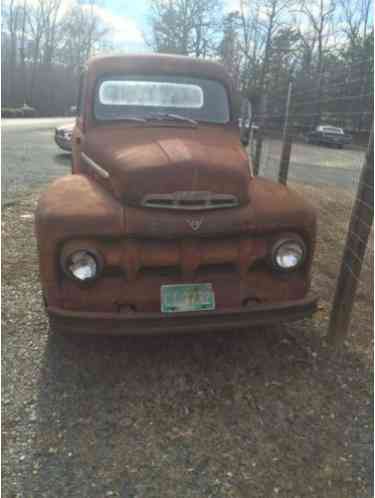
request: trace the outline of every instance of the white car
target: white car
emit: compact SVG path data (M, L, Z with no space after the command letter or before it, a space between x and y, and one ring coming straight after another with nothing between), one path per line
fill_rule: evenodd
M56 143L59 147L65 151L71 152L72 148L71 140L72 136L73 129L75 125L75 123L74 122L69 124L58 127L55 130L55 134L54 138Z
M336 146L339 148L343 148L343 146L351 143L352 139L351 135L345 133L343 129L338 127L326 125L322 125L317 127L314 131L309 132L305 137L305 141L310 144L327 145L331 145Z

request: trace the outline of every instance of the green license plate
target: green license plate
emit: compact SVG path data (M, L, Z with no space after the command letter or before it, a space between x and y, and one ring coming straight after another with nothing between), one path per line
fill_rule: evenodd
M215 310L215 296L212 288L212 284L208 283L203 283L199 284L187 284L165 285L161 286L161 312L185 312L209 310Z

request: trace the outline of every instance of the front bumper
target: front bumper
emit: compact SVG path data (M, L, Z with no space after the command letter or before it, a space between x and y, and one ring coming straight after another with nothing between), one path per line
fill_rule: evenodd
M143 313L139 312L119 313L82 312L70 311L54 307L47 307L51 329L61 333L116 335L143 335L216 331L225 331L298 320L311 316L317 310L317 295L310 294L305 299L279 304L257 304L245 308L217 311L182 313Z

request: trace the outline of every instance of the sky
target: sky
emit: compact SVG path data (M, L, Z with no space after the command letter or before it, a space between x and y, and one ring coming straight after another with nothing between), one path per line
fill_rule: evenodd
M112 38L116 51L137 52L142 52L151 51L151 48L145 43L144 36L146 34L146 40L149 28L148 17L150 9L150 0L98 0L97 12L106 24L112 28ZM224 12L239 10L240 6L240 0L223 0ZM311 31L311 26L307 19L300 18L303 27L306 23L306 29ZM90 0L79 0L82 5L87 4ZM69 3L73 0L63 0L63 2Z
M145 44L143 34L147 32L147 17L149 8L149 4L148 0L135 0L128 2L124 2L124 0L102 0L100 10L101 17L113 28L113 40L117 48L131 52L146 51L150 51L150 48Z
M113 35L113 41L115 45L115 49L128 52L140 52L151 51L150 47L145 43L143 34L147 34L149 27L147 20L149 13L149 0L134 0L126 2L123 0L100 0L100 6L96 7L97 12L108 25L112 27ZM238 9L239 0L225 0L225 10L228 11Z

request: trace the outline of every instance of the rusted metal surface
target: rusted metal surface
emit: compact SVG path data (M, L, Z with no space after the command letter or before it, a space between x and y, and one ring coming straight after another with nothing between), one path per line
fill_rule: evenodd
M100 309L114 311L121 305L128 304L139 310L154 311L160 309L160 285L170 283L214 281L218 307L241 306L248 299L256 299L260 302L275 302L301 298L308 292L310 278L309 273L314 244L315 230L314 213L301 198L285 187L283 191L275 184L263 179L252 179L250 191L252 202L242 209L209 211L192 215L188 212L171 213L167 210L148 210L123 206L93 181L79 174L56 181L44 195L40 201L37 213L37 228L41 260L41 271L48 302L69 309L96 310ZM61 271L56 261L61 250L67 245L73 248L89 247L103 254L107 271L93 286L81 287L69 279L61 278ZM279 237L288 232L301 234L309 250L306 262L301 270L290 275L280 275L266 263L272 246ZM196 230L188 223L196 219L201 223Z
M123 205L92 178L82 175L74 175L61 178L53 183L40 199L37 211L37 226L44 227L44 235L61 240L80 235L88 235L120 237L124 236L139 237L164 238L214 237L244 233L254 234L259 233L278 232L289 230L299 232L310 241L314 240L316 226L315 211L302 197L287 187L275 183L267 179L253 178L248 184L248 194L251 200L247 205L234 209L210 210L192 213L188 211L157 210ZM199 229L194 230L189 222L199 221Z
M268 305L260 305L256 307L248 307L241 310L233 310L193 313L175 314L166 316L160 313L91 313L66 311L52 307L48 309L51 326L55 330L62 333L97 334L120 335L137 335L189 333L196 333L214 331L224 331L229 332L246 328L292 321L301 319L310 316L317 310L317 296L312 294L305 298L297 301L280 304Z
M191 74L222 80L233 98L229 79L220 65L182 57L149 56L94 59L89 65L85 86L85 106L73 135L73 175L62 178L53 183L41 197L36 212L36 224L43 294L54 323L59 328L74 327L74 320L95 331L108 332L114 319L115 332L132 330L139 333L163 331L160 309L160 286L168 284L211 282L215 293L216 311L178 319L168 316L165 322L165 330L221 328L220 319L232 327L288 319L312 312L316 298L305 301L309 291L311 265L315 242L316 221L314 210L298 195L288 188L265 179L252 177L246 152L240 144L239 131L234 121L224 125L200 124L198 128L178 123L161 127L156 125L144 126L138 123L96 124L91 113L96 78L104 73ZM82 284L68 277L61 268L61 254L88 247L102 256L103 272L94 282ZM274 270L270 261L271 250L276 241L290 233L302 238L307 248L306 259L300 269L284 274ZM183 209L183 199L191 203L201 199L216 199L235 199L231 207L216 209ZM178 209L144 206L146 198L179 201ZM131 324L124 315L124 310L132 311ZM97 312L103 313L98 323L95 318Z
M146 126L128 123L128 125L101 126L87 131L82 149L94 162L109 172L108 186L120 200L130 205L138 205L146 194L166 194L171 192L191 190L198 191L210 191L220 194L236 195L241 205L248 204L248 185L250 177L249 162L247 155L238 138L239 130L233 126L203 125L198 128L189 128L179 125L172 127ZM91 174L91 170L83 163L80 169L86 174Z

